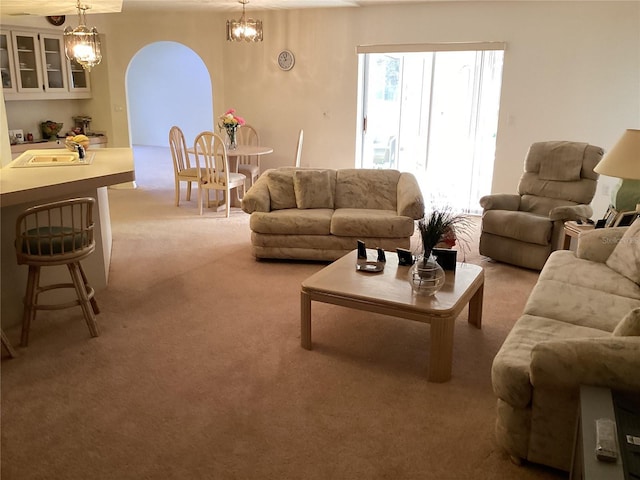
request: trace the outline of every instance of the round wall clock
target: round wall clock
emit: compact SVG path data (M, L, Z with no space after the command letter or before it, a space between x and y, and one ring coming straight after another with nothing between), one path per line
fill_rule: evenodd
M57 26L61 26L65 21L65 17L64 15L62 16L48 16L46 17L49 22L53 25Z
M295 58L292 52L286 50L282 50L278 55L278 64L281 69L285 71L291 70L295 63Z

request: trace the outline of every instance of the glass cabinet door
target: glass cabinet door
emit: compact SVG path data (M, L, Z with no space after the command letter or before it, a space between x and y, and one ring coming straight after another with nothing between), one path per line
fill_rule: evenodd
M13 63L11 37L9 33L0 31L0 70L2 86L4 92L16 92L15 72Z
M69 75L69 90L73 92L86 92L90 91L90 78L89 74L79 63L74 60L68 61Z
M13 43L15 48L14 53L14 61L17 71L17 88L19 92L42 92L42 82L41 78L39 44L36 34L16 32L12 32Z
M62 92L67 90L67 61L64 51L63 40L63 36L39 34L42 54L42 69L44 73L44 90L48 92Z

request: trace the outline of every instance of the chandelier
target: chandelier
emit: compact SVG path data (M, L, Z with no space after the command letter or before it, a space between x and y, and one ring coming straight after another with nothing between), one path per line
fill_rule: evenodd
M242 5L242 17L238 20L227 20L227 41L239 41L254 42L263 41L263 33L262 22L261 20L247 19L245 15L245 6L250 0L238 0Z
M73 29L69 26L65 27L64 34L65 51L66 57L70 60L74 60L80 64L85 70L90 71L92 67L100 63L102 58L101 51L101 46L98 32L95 27L89 28L86 25L85 13L90 7L85 5L81 5L79 0L77 0L77 7L79 19L79 25Z

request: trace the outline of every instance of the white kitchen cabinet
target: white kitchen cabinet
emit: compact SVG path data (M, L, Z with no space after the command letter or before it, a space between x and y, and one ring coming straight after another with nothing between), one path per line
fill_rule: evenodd
M48 32L24 28L15 30L9 26L10 36L5 29L2 33L6 39L7 61L8 66L4 67L4 57L2 57L2 73L3 89L5 100L45 100L90 98L91 94L89 73L76 62L69 61L66 57L64 49L64 36L57 31ZM5 82L5 67L9 73ZM8 88L5 84L12 85ZM11 72L15 72L12 78Z
M63 35L52 35L40 33L39 38L42 55L41 54L43 77L44 82L43 87L46 92L55 92L59 93L68 91L68 76L67 78L68 62L64 50Z
M12 38L9 31L0 31L0 70L3 92L6 93L14 93L17 91L16 87L15 70L13 57Z
M23 93L40 93L42 89L41 54L37 34L31 34L33 33L12 31L12 35L14 50L13 55L16 68L17 91Z
M83 93L90 93L91 91L89 74L79 63L74 60L68 61L69 69L69 90L72 92Z

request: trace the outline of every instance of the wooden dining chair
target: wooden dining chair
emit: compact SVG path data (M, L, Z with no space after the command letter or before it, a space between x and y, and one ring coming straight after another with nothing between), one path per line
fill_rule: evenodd
M172 126L169 133L169 143L173 161L175 180L175 205L179 207L180 195L180 182L187 182L187 187L186 200L190 202L191 196L192 184L194 181L197 185L198 179L198 173L196 168L192 167L187 149L186 142L182 130L176 126Z
M300 129L298 139L295 159L296 159L295 164L296 168L301 166L301 160L303 141L304 134L303 129Z
M248 185L250 188L260 175L260 156L256 155L248 156L238 156L238 173L244 174L248 181ZM256 146L260 145L259 135L255 128L245 123L238 131L238 144L243 145Z
M203 212L203 191L206 191L207 205L210 205L210 190L214 191L216 195L216 207L220 206L218 202L218 192L222 192L225 206L225 216L229 218L230 212L231 189L241 188L244 196L245 175L229 171L229 165L225 143L221 136L211 131L205 131L196 136L194 146L196 165L196 170L198 174L198 201L201 216Z

